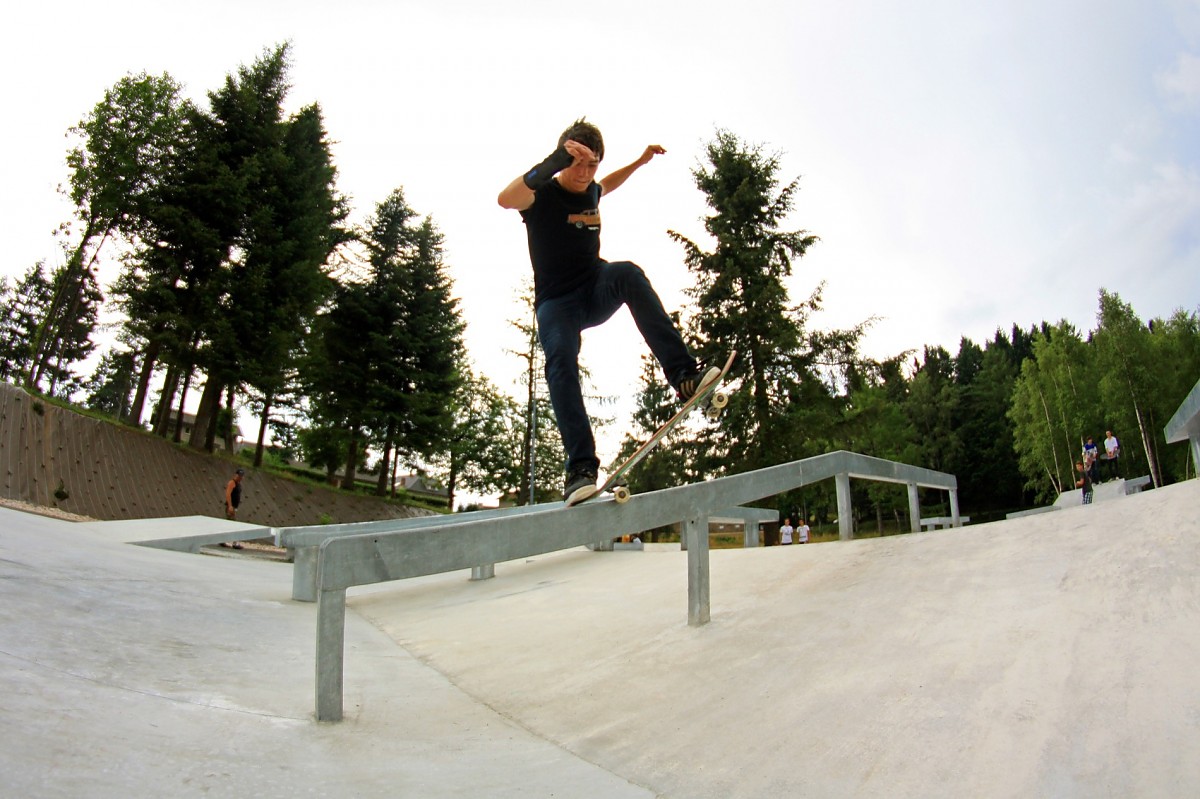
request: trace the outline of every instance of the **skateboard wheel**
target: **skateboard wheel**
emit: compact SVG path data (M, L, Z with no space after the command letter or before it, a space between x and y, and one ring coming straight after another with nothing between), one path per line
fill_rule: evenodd
M723 392L716 392L712 397L710 404L712 408L723 409L728 405L729 397L727 393Z
M705 410L705 414L706 418L711 421L717 421L720 417L721 413L721 409L715 407L711 407Z
M613 491L614 499L618 504L622 504L628 501L631 496L631 493L627 486L616 486Z

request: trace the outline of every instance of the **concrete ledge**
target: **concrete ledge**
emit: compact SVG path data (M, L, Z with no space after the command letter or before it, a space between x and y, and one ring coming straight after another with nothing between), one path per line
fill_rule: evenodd
M1060 510L1060 507L1053 506L1048 506L1010 513L1006 514L1006 520L1017 519Z
M970 522L970 517L961 517L956 521L953 517L945 516L937 517L922 518L919 523L925 531L941 528L949 528L961 525Z
M202 547L226 542L264 539L271 540L273 533L272 528L205 516L176 517L76 523L78 528L88 530L107 540L161 549L198 554Z

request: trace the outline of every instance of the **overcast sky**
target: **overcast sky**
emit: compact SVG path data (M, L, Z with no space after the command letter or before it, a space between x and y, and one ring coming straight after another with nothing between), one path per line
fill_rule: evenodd
M5 103L1 273L16 277L39 259L62 262L50 232L71 213L54 191L66 178L64 134L126 73L169 73L199 102L231 72L282 41L292 41L290 110L318 101L334 148L340 186L360 222L398 185L417 212L432 216L446 236L447 260L468 325L467 344L476 366L509 391L520 364L507 354L516 290L529 270L522 223L494 202L499 189L551 150L561 129L582 114L602 128L608 149L600 174L634 160L650 142L668 149L604 201L603 256L642 264L671 309L681 307L691 278L666 230L679 230L703 245L704 199L689 174L718 127L780 155L782 182L801 178L790 229L806 229L821 239L795 267L791 298L800 302L823 280L828 284L817 328L845 327L878 315L864 350L877 358L937 343L955 353L963 334L982 344L999 328L1067 319L1084 331L1094 327L1099 287L1118 292L1145 319L1200 306L1200 2L1196 0L1012 0L989 4L944 0L607 2L603 3L342 0L330 2L51 2L10 7L0 37ZM629 396L635 387L644 346L626 313L585 337L584 357L602 393Z

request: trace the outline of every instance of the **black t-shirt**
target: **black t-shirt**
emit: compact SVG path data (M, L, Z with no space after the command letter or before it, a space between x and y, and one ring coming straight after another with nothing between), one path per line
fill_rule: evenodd
M565 190L555 179L536 191L534 204L520 213L526 225L530 256L534 272L535 294L535 307L546 299L562 296L593 280L600 270L600 216L598 208L602 187L593 181L585 192L578 194Z

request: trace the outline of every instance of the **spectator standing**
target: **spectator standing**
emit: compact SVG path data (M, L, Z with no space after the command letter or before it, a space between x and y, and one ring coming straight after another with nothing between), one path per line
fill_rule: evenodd
M1087 469L1082 461L1077 461L1076 466L1076 470L1079 475L1075 486L1081 488L1082 492L1081 496L1083 505L1091 504L1093 496L1093 489L1091 479Z
M242 483L245 473L244 469L238 468L225 487L224 500L226 519L231 521L236 520L237 511L241 500ZM220 546L236 549L242 549L241 542L222 542Z
M794 529L790 523L790 518L785 518L783 525L780 526L781 545L791 545L793 542L793 537Z
M798 544L804 544L808 543L810 530L804 519L800 519L796 531L796 539Z
M1098 483L1098 449L1094 442L1094 437L1088 437L1083 448L1083 461L1084 467L1087 472L1092 483Z
M1119 478L1118 465L1118 458L1120 451L1119 441L1112 431L1108 430L1104 441L1105 453L1105 480L1113 480Z

